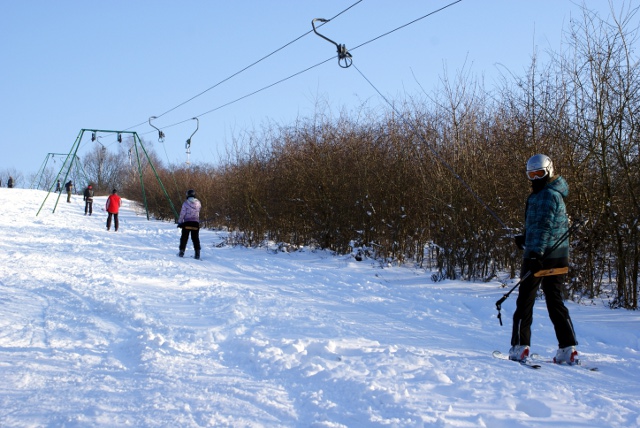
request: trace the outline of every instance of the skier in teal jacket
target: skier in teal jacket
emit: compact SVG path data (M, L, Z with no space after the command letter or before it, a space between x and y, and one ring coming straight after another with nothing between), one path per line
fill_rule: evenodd
M569 194L568 184L562 176L554 176L553 163L549 157L541 153L530 158L527 163L527 177L531 181L532 191L526 202L524 235L516 237L516 244L524 250L520 278L531 272L521 283L513 317L513 326L509 358L513 360L523 360L527 358L531 341L531 328L533 317L533 309L538 289L541 284L549 315L554 327L559 348L554 359L555 363L565 363L572 364L577 362L578 353L574 347L578 344L569 312L563 301L562 288L565 276L557 275L534 277L535 273L543 269L569 267L569 242L566 238L551 252L552 247L567 235L569 223L564 200Z

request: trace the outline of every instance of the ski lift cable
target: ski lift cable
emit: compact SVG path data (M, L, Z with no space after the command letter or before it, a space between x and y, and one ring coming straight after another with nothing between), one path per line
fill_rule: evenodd
M319 33L315 25L316 21L325 24L332 20L330 19L317 18L312 20L312 24L313 30L317 35L335 45L338 52L339 65L343 68L348 68L352 61L352 57L344 44L339 44L327 37ZM359 48L400 30L419 21L435 14L462 1L463 0L456 0L436 10L430 12L422 16L402 25L384 33L358 45L351 50L355 50Z
M456 0L438 9L428 13L407 23L393 29L376 37L358 45L351 50L355 50L366 45L391 34L402 29L411 25L421 20L433 15L446 9L456 4L461 2L463 0Z
M331 57L277 81L223 104L197 115L198 118L222 109L261 92L300 75L315 68L320 66L333 59L333 57ZM428 13L407 23L395 28L358 45L350 51L354 51L357 49L384 37L445 9L462 1L463 0L457 0L436 10ZM180 125L185 123L193 119L185 119L160 128L165 129ZM332 40L322 35L315 31L316 34L334 44L338 47L339 45ZM333 18L325 20L321 18L317 18L323 25L333 20ZM322 25L315 27L313 20L312 25L317 29ZM153 131L150 131L141 135L144 135ZM314 32L313 28L310 32ZM348 57L351 57L350 52Z
M423 143L440 163L453 174L453 175L488 212L500 223L502 227L512 235L511 230L505 223L470 186L438 153L426 140L413 123L406 120L403 115L381 92L364 74L355 64L354 67L365 81L369 84L390 107L396 114L399 119L413 131L415 135L419 137ZM338 44L315 30L315 21L327 22L322 19L314 19L311 23L317 35L337 46L338 49L339 61L348 58L344 63L349 65L338 64L345 69L353 64L351 55L345 56L347 52L346 47ZM370 41L373 41L392 33L398 29L403 28L422 19L441 11L461 1L458 0L411 22L386 33ZM362 46L368 42L358 46Z
M228 106L252 96L286 81L304 73L325 63L335 58L331 57L321 62L293 74L261 88L228 102L214 108L198 115L194 117L199 118ZM186 119L163 127L162 129L170 128L178 125L183 124L191 120L192 119Z
M266 90L322 65L332 60L335 57L331 57L320 62L270 84L206 111L195 116L199 118L229 106ZM378 40L397 31L435 14L451 6L461 2L463 0L457 0L436 10L430 12L409 22L377 36L354 47L351 51L355 51L359 48ZM312 32L314 32L313 29L291 42L252 64L252 66L271 55ZM359 3L358 1L332 18L326 20L316 27L317 29L331 21ZM194 118L188 118L157 129L157 130L171 128L186 123ZM208 89L212 89L221 83L230 79L251 66L249 66ZM142 122L124 130L128 130L139 126L147 122ZM139 135L147 135L154 131L147 131ZM166 111L159 116L153 118L158 118L170 112ZM331 42L335 44L331 39L327 39ZM316 32L319 36L324 37Z
M287 43L264 56L227 77L223 79L206 89L157 116L158 119L186 104L203 95L213 89L228 81L268 58L272 56L296 42L313 32L313 30L310 30L299 36ZM354 3L337 14L331 19L335 19L363 1L364 0L359 0ZM125 129L128 130L138 127L144 124L145 122L140 123Z
M334 58L332 57L327 59L275 82L216 107L198 115L193 118L182 120L162 128L158 128L151 124L151 119L156 119L161 117L200 96L212 89L227 81L297 41L309 34L313 32L338 46L335 42L319 34L316 30L349 10L358 4L363 0L359 0L330 19L326 20L322 19L317 27L313 25L311 30L307 32L251 64L186 101L163 113L159 116L153 116L148 119L148 123L158 132L160 142L164 142L164 133L162 129L174 127L214 112L257 94L302 74L328 62ZM462 1L463 0L457 0L436 10L424 15L396 28L358 45L351 50L354 51L361 47L371 43L392 33L408 26ZM126 131L147 123L146 121L123 130ZM148 131L139 135L146 135L155 131Z

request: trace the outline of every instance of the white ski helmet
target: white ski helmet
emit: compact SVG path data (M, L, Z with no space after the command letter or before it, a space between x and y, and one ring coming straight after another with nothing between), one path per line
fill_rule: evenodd
M532 180L541 179L549 176L549 178L553 177L554 173L553 163L549 157L543 154L536 154L530 158L527 162L526 169L527 179Z

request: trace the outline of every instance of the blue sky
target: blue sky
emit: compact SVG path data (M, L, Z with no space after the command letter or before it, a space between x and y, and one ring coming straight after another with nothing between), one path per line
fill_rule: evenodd
M27 176L38 171L48 153L69 153L81 129L135 130L165 163L184 163L187 159L185 143L195 129L194 117L199 117L199 129L191 141L190 162L218 163L234 145L246 145L245 131L293 125L297 119L312 117L316 112L338 115L340 110L387 109L386 104L354 68L341 69L336 58L277 85L225 107L221 106L335 56L335 47L312 33L223 83L219 83L310 30L312 18L331 18L354 5L318 31L350 49L451 3L456 0L389 1L375 0L338 0L133 1L27 0L0 2L0 50L3 64L0 68L0 122L2 149L0 171L15 169ZM419 96L438 87L443 76L453 77L464 66L491 89L505 73L523 74L536 50L544 62L548 51L560 51L562 38L571 16L582 17L581 3L564 0L464 0L351 52L358 69L386 96L397 101ZM606 18L610 8L606 0L587 0L584 5ZM162 116L153 123L166 133L165 143L157 144L157 133L146 123L150 116ZM99 140L110 150L117 150L116 135L105 135ZM79 156L94 147L87 134L80 145ZM624 1L613 2L617 11Z

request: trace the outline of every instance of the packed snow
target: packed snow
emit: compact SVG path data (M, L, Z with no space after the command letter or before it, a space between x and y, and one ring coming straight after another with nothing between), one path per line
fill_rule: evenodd
M1 188L0 248L0 426L5 427L573 427L628 427L640 425L640 312L609 309L605 300L580 304L567 301L575 326L584 367L543 364L539 371L492 357L492 350L508 351L516 291L503 305L504 326L499 325L495 303L515 282L502 277L490 282L432 281L432 272L412 266L383 266L371 258L358 262L354 258L306 248L293 252L281 252L274 245L253 249L225 245L225 233L202 229L202 260L195 260L190 242L185 258L177 258L179 231L173 223L150 220L134 202L123 200L119 232L106 231L105 197L96 197L93 216L85 216L83 198L74 194L71 202L39 190ZM532 350L550 359L558 346L543 301L536 303Z

